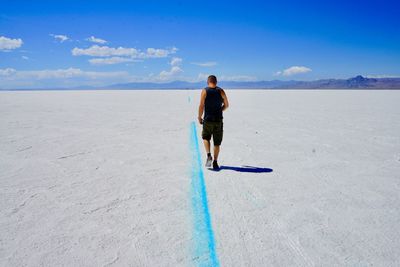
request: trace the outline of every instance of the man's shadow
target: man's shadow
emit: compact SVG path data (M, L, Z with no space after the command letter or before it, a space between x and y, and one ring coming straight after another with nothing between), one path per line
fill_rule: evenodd
M229 166L221 165L219 169L217 170L213 170L211 167L210 170L217 171L226 170L230 170L239 172L256 173L268 173L273 172L273 169L269 168L256 167L252 166L243 166L239 167L233 166Z

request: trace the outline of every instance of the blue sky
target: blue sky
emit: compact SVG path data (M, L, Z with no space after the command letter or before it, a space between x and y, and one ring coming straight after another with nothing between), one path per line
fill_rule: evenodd
M394 1L190 1L37 1L0 1L0 88L11 88L98 85L139 81L163 82L175 80L200 81L209 74L215 74L222 80L260 80L283 79L308 80L328 78L348 78L359 74L367 76L400 76L400 4Z

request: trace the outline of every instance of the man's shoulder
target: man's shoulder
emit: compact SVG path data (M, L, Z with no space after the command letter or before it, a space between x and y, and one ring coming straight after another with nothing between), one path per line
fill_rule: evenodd
M217 86L217 87L214 88L206 87L203 88L202 91L206 91L207 93L207 91L213 89L211 90L216 90L220 92L221 93L225 94L225 92L223 88Z
M217 87L218 90L221 94L225 94L225 92L223 88L219 87Z

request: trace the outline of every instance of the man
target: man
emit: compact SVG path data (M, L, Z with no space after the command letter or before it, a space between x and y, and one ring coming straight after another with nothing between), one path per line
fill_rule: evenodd
M215 75L210 75L207 80L208 87L204 88L201 93L200 103L198 113L198 120L200 124L203 124L202 137L207 154L206 167L211 167L211 162L214 170L219 170L218 157L223 136L223 113L229 106L228 99L223 89L217 86L217 79ZM214 150L214 161L210 152L210 143L211 137L213 138ZM204 112L204 120L202 117Z

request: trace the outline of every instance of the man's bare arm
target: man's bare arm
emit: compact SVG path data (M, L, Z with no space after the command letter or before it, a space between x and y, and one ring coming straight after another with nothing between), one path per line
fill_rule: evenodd
M221 93L221 95L223 99L223 103L222 110L225 111L229 106L229 102L227 96L228 95L226 95L224 90L222 90Z
M206 94L207 94L205 89L203 89L201 93L200 102L198 112L198 120L201 125L203 123L203 119L202 118L204 110Z

